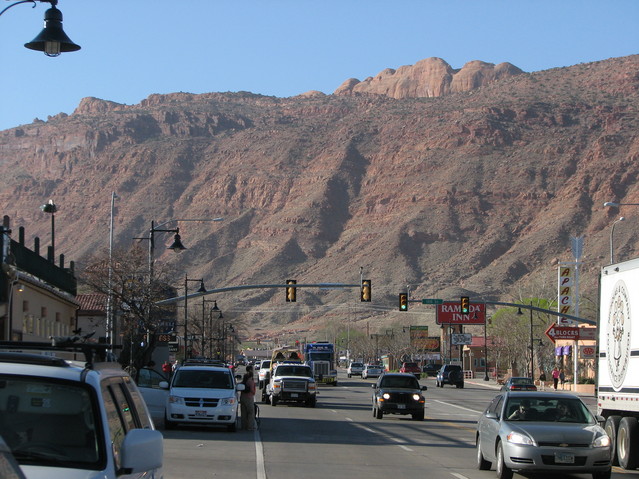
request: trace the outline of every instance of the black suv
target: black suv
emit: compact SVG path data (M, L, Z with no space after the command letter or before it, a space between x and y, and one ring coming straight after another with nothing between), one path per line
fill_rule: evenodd
M397 414L404 415L411 414L414 420L422 421L424 418L424 413L425 399L421 392L428 388L420 385L415 375L407 373L387 373L382 375L372 387L374 390L372 397L372 406L373 416L378 419L382 419L385 414Z
M436 378L436 383L437 387L442 387L446 384L454 385L458 388L464 388L464 379L463 372L461 366L457 365L444 365L438 372Z

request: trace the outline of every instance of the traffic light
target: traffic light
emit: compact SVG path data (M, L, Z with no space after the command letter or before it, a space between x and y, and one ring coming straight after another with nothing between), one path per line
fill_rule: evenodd
M361 301L364 302L370 302L371 300L371 280L362 280L361 287Z
M461 309L461 313L464 314L469 314L470 312L470 304L469 297L465 296L462 296L460 301Z
M296 302L296 288L293 286L287 286L286 289L286 302ZM289 285L294 285L296 284L296 280L286 280L286 284Z
M408 309L408 294L406 293L400 293L399 296L399 310L402 311L407 311Z

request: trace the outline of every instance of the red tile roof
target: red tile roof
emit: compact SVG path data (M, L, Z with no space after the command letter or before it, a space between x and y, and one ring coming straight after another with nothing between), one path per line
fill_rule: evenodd
M90 294L83 294L77 295L76 300L80 303L79 313L87 313L89 312L106 314L106 309L107 295L100 293L92 293Z

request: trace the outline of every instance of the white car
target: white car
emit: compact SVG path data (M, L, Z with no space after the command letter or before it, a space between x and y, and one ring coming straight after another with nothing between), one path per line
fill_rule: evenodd
M0 351L0 432L26 479L130 479L142 477L163 478L163 435L154 429L153 421L134 381L117 363L96 362L96 356L104 357L108 345L83 343L75 345L68 340L62 346L52 346L46 343L4 342L1 348L12 348ZM85 360L67 360L59 356L73 357L71 351L86 353Z
M348 378L350 378L354 375L362 376L362 373L364 369L364 364L361 362L351 362L347 368L347 372Z
M361 374L362 378L364 379L373 378L377 378L381 375L383 374L383 370L381 366L375 365L365 365L365 366Z
M223 425L231 432L236 430L239 404L238 392L244 390L245 386L241 384L237 384L231 370L223 366L187 365L178 368L173 375L166 405L165 422L165 429L173 429L180 423L185 424L210 425Z

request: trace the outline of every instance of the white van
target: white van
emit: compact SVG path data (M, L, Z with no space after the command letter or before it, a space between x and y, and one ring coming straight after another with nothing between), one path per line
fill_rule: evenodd
M156 431L146 406L134 381L117 363L93 363L96 355L103 357L108 345L87 344L53 347L45 343L3 342L0 349L0 433L21 469L26 479L129 479L145 476L162 479L163 441L161 433ZM59 350L86 352L86 358L81 361L69 360L54 356Z

